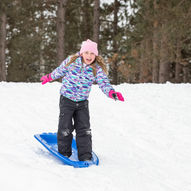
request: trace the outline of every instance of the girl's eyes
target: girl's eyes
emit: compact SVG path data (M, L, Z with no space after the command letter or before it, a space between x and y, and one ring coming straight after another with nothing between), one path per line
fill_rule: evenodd
M89 55L93 56L95 54L91 52L92 53L86 52L84 53L87 55L91 54Z

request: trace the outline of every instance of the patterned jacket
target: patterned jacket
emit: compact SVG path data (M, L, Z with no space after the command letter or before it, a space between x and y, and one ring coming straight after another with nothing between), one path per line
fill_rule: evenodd
M75 61L68 66L65 65L69 62L69 61L71 57L70 56L64 60L59 67L56 68L51 74L51 76L53 80L63 77L62 80L62 86L60 90L60 94L76 102L78 101L82 101L88 99L90 91L91 91L91 86L95 80L103 92L104 93L108 96L109 96L109 92L110 90L114 90L109 81L107 77L107 76L102 69L98 64L96 65L97 69L97 73L95 77L93 74L93 70L90 66L83 63L82 61L82 57L78 57Z

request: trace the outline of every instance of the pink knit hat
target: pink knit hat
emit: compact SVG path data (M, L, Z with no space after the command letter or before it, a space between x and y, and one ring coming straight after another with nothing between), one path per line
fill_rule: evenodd
M85 41L83 41L81 46L80 53L81 54L84 52L88 51L93 52L97 57L98 55L97 43L92 41L88 39Z

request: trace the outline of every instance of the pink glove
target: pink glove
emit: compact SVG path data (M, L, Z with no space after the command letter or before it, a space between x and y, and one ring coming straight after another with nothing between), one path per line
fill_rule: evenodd
M115 92L114 90L110 90L109 95L110 98L117 100L117 99L121 101L124 101L124 99L121 93L119 92Z
M44 76L42 76L40 80L42 81L42 85L46 84L46 83L54 80L51 78L51 74L51 73Z

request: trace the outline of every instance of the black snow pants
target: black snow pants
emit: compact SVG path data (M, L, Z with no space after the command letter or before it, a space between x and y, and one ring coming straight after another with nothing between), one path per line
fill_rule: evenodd
M59 153L60 153L65 156L70 157L72 153L71 145L72 145L73 134L72 133L75 128L76 134L76 141L78 152L78 158L80 161L89 160L92 158L92 141L90 125L89 109L88 104L88 100L81 101L77 102L75 102L61 95L60 98L60 109L59 122L57 136L58 149Z

